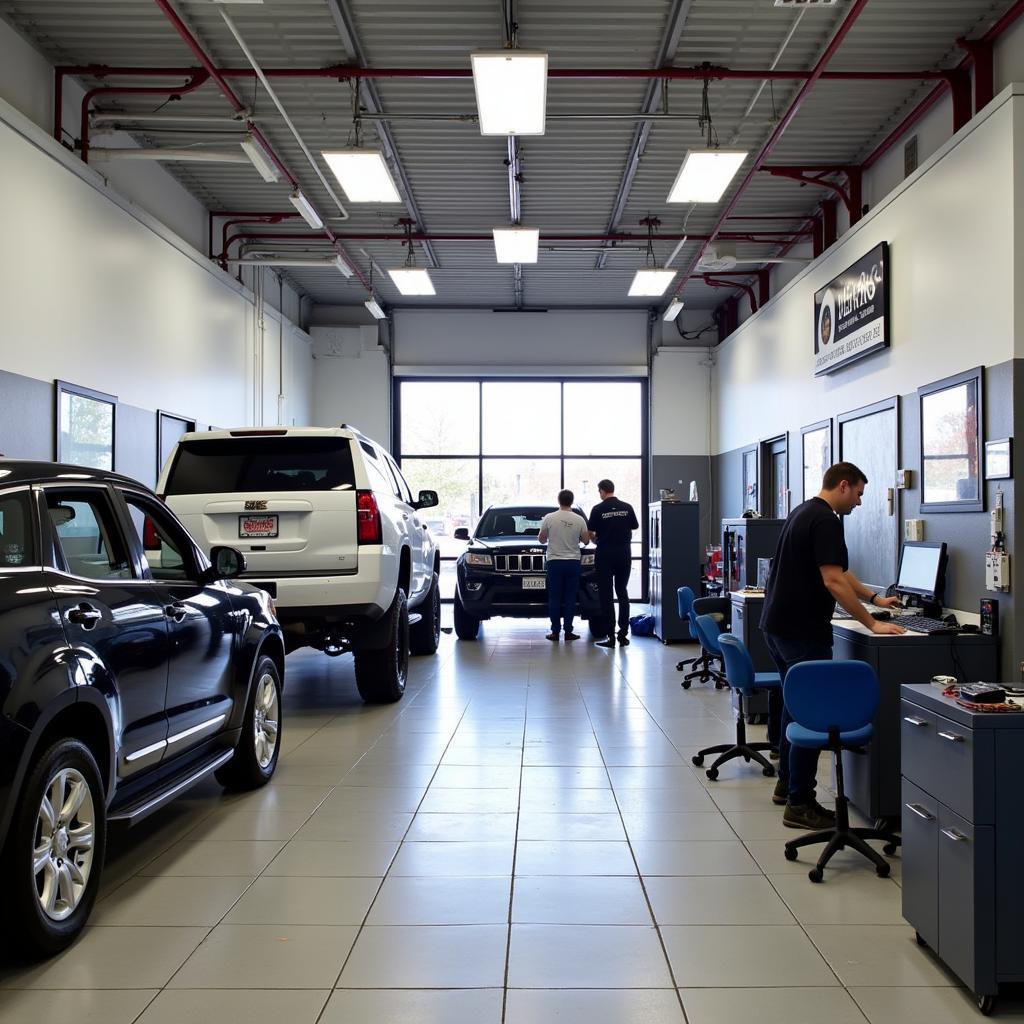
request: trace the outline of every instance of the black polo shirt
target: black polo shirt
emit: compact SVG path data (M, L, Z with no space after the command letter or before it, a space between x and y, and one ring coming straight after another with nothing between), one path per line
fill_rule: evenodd
M588 529L596 534L596 541L599 551L617 548L628 548L632 539L632 532L640 527L634 511L631 505L613 496L602 501L593 508L588 519Z
M835 609L835 601L822 579L820 568L826 565L839 565L845 572L849 566L842 521L823 498L815 496L799 505L788 517L781 533L767 585L761 623L762 631L784 639L803 639L826 643L832 643L831 619Z

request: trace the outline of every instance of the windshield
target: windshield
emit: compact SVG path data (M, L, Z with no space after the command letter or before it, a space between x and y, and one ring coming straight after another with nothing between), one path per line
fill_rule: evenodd
M494 507L485 511L475 531L475 538L480 539L491 539L505 537L535 537L539 534L543 518L548 514L557 510L557 506L544 505L540 506ZM585 519L580 508L575 507L571 510Z

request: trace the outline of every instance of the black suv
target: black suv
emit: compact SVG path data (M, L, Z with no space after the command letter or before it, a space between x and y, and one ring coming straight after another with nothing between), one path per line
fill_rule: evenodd
M537 541L542 520L549 513L558 510L554 505L490 506L483 514L471 538L467 528L456 529L454 537L470 541L468 548L457 560L457 585L454 601L454 631L460 639L469 640L478 637L480 621L496 616L531 618L548 616L545 547ZM580 581L577 602L577 614L590 622L592 636L598 635L600 613L593 548L583 549ZM587 519L577 507L575 512Z
M70 466L0 459L0 841L5 881L4 930L32 953L53 954L69 944L83 927L97 895L108 823L140 820L213 772L224 785L242 788L262 785L272 777L278 759L284 646L269 596L233 579L244 569L244 556L230 547L213 548L210 562L167 507L141 484L116 474Z

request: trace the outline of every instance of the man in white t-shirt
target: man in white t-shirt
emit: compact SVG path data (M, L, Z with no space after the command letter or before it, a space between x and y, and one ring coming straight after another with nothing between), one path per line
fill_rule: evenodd
M538 541L547 544L547 588L552 631L545 638L557 642L563 624L565 640L570 641L580 638L572 629L581 569L581 545L589 542L590 534L586 520L571 509L574 497L570 490L561 490L558 496L559 510L545 515L541 525Z

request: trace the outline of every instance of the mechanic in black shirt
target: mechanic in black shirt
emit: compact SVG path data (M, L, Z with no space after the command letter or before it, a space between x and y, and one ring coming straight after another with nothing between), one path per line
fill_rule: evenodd
M853 463L841 462L827 469L820 493L793 509L783 526L766 588L761 625L768 648L783 678L791 665L810 660L832 660L833 638L831 619L837 602L855 619L876 634L898 634L906 631L894 623L874 620L861 603L861 599L883 609L898 604L898 598L878 597L850 571L841 516L848 515L860 504L867 478ZM778 740L780 759L773 803L786 805L783 822L791 828L825 829L834 826L834 813L821 807L814 798L818 751L791 746L784 735L791 719L780 694L773 690L769 713L770 741Z
M595 567L601 610L600 633L607 638L598 642L598 646L614 648L616 643L615 632L615 611L613 603L613 589L618 602L618 643L623 646L629 645L628 631L630 606L627 589L631 566L631 550L632 532L640 527L632 506L615 497L613 481L604 478L597 484L601 502L592 509L587 524L596 541Z

